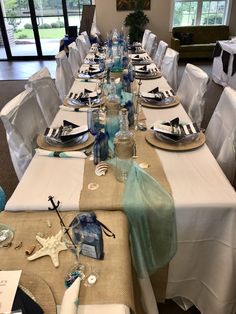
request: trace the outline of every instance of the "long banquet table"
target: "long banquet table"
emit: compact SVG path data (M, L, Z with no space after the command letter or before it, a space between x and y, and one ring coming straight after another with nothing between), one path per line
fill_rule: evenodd
M236 242L235 227L236 194L205 143L202 147L191 151L175 152L153 148L160 159L171 188L175 205L177 226L178 246L177 253L170 263L169 269L166 298L171 298L180 296L188 299L204 314L231 314L236 312L236 291L235 248ZM48 196L52 195L61 202L60 211L78 211L81 205L80 198L83 187L84 170L85 160L73 158L54 158L35 155L16 189L6 205L6 212L19 211L42 211L48 209ZM178 117L183 121L191 122L181 104L174 107L162 109L143 108L147 126L151 127L156 120L168 120ZM86 112L72 112L59 110L51 126L58 127L64 119L77 124L86 124ZM142 81L141 90L146 91L159 86L160 90L169 90L170 88L165 79L162 77L157 79ZM114 207L112 196L114 191L110 191L108 185L107 190L108 199L107 207ZM78 92L84 88L81 84L80 80L76 79L71 90ZM93 200L93 210L101 209L101 204ZM94 176L90 178L92 182L101 182L102 178ZM145 162L145 155L141 155L141 160Z

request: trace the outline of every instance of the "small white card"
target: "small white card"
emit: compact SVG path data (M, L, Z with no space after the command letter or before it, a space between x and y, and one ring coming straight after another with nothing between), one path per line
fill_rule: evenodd
M22 271L20 270L16 270L14 271L0 271L0 313L9 312L11 312L13 303L20 278Z

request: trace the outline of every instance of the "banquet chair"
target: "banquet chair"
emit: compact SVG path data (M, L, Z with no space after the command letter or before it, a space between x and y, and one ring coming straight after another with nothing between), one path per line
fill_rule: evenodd
M157 68L161 69L161 65L167 49L168 48L168 44L165 42L161 40L160 41L157 48L156 52L153 58L153 60L156 64Z
M151 33L148 38L146 46L146 51L149 55L150 56L152 57L153 52L155 45L155 43L157 38L155 34Z
M50 126L61 104L61 100L55 84L52 79L50 73L47 68L43 68L31 76L28 80L26 87L31 88L34 90L37 98L38 103L46 121L47 125Z
M75 78L76 77L78 76L78 71L82 63L82 62L79 50L78 49L75 42L73 42L68 46L69 52L68 60L71 66L72 72Z
M4 191L0 185L0 212L4 210L6 202L6 195Z
M61 51L55 56L57 65L56 68L56 77L55 81L57 89L59 93L60 98L62 102L68 93L74 81L74 78L73 73L71 69L71 66L66 55L65 51Z
M179 52L176 51L170 48L167 48L163 59L161 65L161 72L162 74L166 79L168 83L176 93L177 90L178 82L178 66Z
M206 142L210 150L230 182L233 184L236 172L236 122L236 91L230 87L225 87L222 93L218 103L215 109L207 127L205 135L206 135Z
M207 74L203 70L196 66L191 64L187 63L181 79L180 84L176 93L180 100L184 108L193 122L197 124L200 128L204 113L205 99L205 94L207 90L207 86L209 78Z
M83 35L79 35L76 39L76 44L80 53L81 59L83 61L88 53L89 50L86 44L86 41L84 36Z
M86 43L86 47L87 51L88 52L91 47L91 45L89 37L87 31L85 31L80 34L83 35Z
M142 46L145 50L146 48L146 47L149 35L151 34L151 31L149 29L145 29L145 30L143 34L142 41Z
M36 94L32 88L28 88L15 97L4 106L0 113L0 116L6 131L6 136L13 165L18 179L20 180L31 160L34 154L34 151L37 146L37 136L45 131L47 124L37 101Z

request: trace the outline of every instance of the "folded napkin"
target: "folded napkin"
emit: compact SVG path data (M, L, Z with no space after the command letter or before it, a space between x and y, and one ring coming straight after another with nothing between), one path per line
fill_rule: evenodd
M44 312L40 305L38 304L27 294L19 287L18 286L16 293L13 304L12 309L12 310L15 313L19 311L20 308L22 312L20 313L27 314L33 314L31 313L38 314L43 314Z
M200 132L200 131L196 124L194 123L187 124L180 122L179 118L178 117L174 119L169 121L156 121L154 124L154 131L155 131L169 137L171 139L175 140L179 140L196 134Z
M61 110L73 112L87 112L88 108L74 108L63 105L61 105L59 106Z
M99 67L95 65L90 65L88 70L90 71L88 72L96 72L100 71Z
M161 101L163 99L169 97L173 97L175 94L173 90L159 91L159 87L157 87L148 92L143 91L141 92L141 96L145 98L150 98Z
M86 133L88 132L88 127L87 125L79 126L73 123L66 120L63 120L63 125L58 128L46 128L45 133L44 131L44 136L50 138L48 139L53 139L59 141L57 142L65 143L65 142L78 139Z
M138 55L137 55L132 58L132 59L136 61L141 61L144 59Z
M164 94L160 92L155 93L147 92L141 92L141 96L145 98L150 98L155 100L160 101L166 96L162 95Z
M141 67L136 68L138 67L136 67L135 71L137 72L144 73L150 73L150 69L147 68L147 65L145 65Z
M42 149L36 148L35 151L37 155L51 157L69 158L79 158L86 159L87 157L85 153L78 151L68 151L58 152L50 151Z
M76 314L77 312L78 303L78 299L80 287L81 278L79 276L68 289L65 291L62 302L60 314Z

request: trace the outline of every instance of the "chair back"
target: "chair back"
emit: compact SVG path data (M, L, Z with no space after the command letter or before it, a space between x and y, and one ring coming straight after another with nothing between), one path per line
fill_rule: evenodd
M78 71L82 63L81 57L78 49L75 42L73 42L68 46L69 52L68 60L71 66L71 67L74 77L77 77L78 75Z
M80 34L84 36L86 44L87 52L88 52L91 47L91 44L87 31L84 31Z
M60 51L56 56L56 65L57 63L56 70L56 79L55 81L57 89L59 93L60 98L62 102L68 93L74 81L74 78L73 73L71 69L71 66L66 55L65 51Z
M84 35L79 35L76 39L76 44L80 53L81 58L82 62L85 58L89 50L86 44L86 41Z
M149 35L151 34L151 30L147 29L146 28L143 34L142 41L142 46L145 50L146 48L146 47Z
M27 86L25 87L31 88L34 90L37 98L38 103L46 121L48 126L50 126L61 104L61 100L55 84L51 77L50 73L47 68L43 68L31 76L28 80Z
M178 66L179 52L176 51L170 48L167 48L163 59L161 65L161 72L166 79L168 83L176 93L177 90L178 82Z
M161 65L167 49L168 48L168 44L165 42L161 40L160 41L159 43L154 57L153 60L156 64L159 69L161 68Z
M151 33L148 37L148 38L146 46L146 52L151 56L152 56L153 50L155 46L156 36L155 34Z
M222 93L218 103L215 109L207 127L206 132L206 143L230 182L233 183L236 172L236 109L236 91L230 87L225 87Z
M207 86L209 78L207 74L203 70L196 66L188 63L185 68L180 84L177 91L177 95L180 99L181 103L194 123L195 122L200 128L204 113L205 99L205 94L207 90Z
M13 165L18 179L20 180L31 160L34 154L34 151L37 146L37 136L45 131L47 124L37 101L37 97L33 89L28 88L6 104L1 111L0 115L6 131L6 136Z

